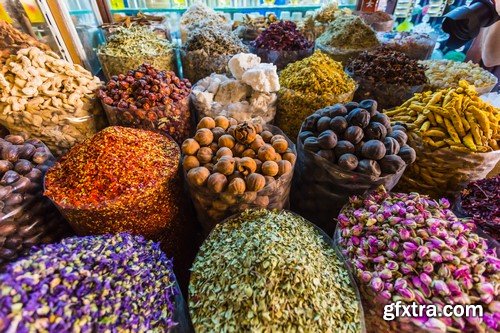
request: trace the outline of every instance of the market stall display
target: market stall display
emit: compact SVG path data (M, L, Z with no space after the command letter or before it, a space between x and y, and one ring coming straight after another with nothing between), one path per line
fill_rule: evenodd
M322 34L324 33L332 21L336 18L341 15L351 15L352 11L347 8L339 8L337 0L326 4L325 4L319 9L313 13L306 16L304 20L299 21L297 24L299 29L309 40L314 41Z
M295 142L303 120L318 109L338 103L344 103L352 100L356 88L355 81L350 78L343 70L342 64L332 59L328 56L320 51L316 51L313 55L300 61L288 65L280 74L280 82L281 88L278 94L278 107L275 121L276 125L280 128Z
M0 330L22 332L34 331L57 332L76 331L80 332L115 331L142 332L146 331L165 332L185 332L187 312L173 273L173 264L159 248L158 244L145 240L141 237L124 234L68 238L59 243L46 245L32 251L28 256L10 264L0 276L0 283L2 287L2 297L0 301Z
M24 254L34 245L57 241L70 232L69 226L63 219L57 210L47 198L43 197L43 180L46 170L54 163L55 159L44 144L40 140L27 138L27 136L15 135L8 135L0 140L0 248L0 267Z
M460 217L468 217L484 232L493 239L500 245L500 174L492 178L483 179L470 183L461 193L454 207L456 214Z
M221 221L229 216L249 208L283 209L288 207L289 201L289 194L296 156L295 146L277 127L249 121L238 123L233 119L220 116L214 119L209 117L201 119L194 137L185 141L182 146L183 158L183 166L188 187L196 209L198 220L207 234Z
M362 20L374 30L378 32L386 32L391 31L394 25L394 18L390 14L383 11L376 11L374 12L356 12L355 14L359 15Z
M169 135L180 144L188 137L193 125L189 105L189 95L191 91L191 83L185 79L181 80L171 71L159 70L148 64L144 64L136 69L111 77L110 81L97 92L107 116L110 125L116 125L150 130Z
M101 81L79 65L74 65L62 59L52 51L44 51L35 47L21 49L16 56L12 56L1 68L0 77L0 123L4 126L13 134L26 133L31 137L42 140L54 154L59 155L65 152L74 145L93 135L105 125L104 115L95 95L94 91L101 86Z
M160 37L166 39L171 40L170 28L169 28L167 20L164 16L160 16L145 14L140 12L134 16L126 16L114 15L112 23L108 23L101 25L102 30L103 29L105 37L107 38L116 32L120 30L121 27L129 28L135 25L143 26L147 27L152 31L156 33Z
M470 84L475 86L478 94L482 94L489 93L494 87L499 80L492 74L478 65L471 62L460 62L449 60L426 60L421 62L421 64L426 67L425 75L427 76L429 83L429 89L435 90L459 87L459 80L465 80Z
M235 55L239 53L248 53L248 49L234 33L225 30L218 27L207 26L201 27L191 31L186 42L181 50L181 55L184 77L188 78L191 82L196 82L214 73L219 74L224 74L229 72L227 65L229 60Z
M261 63L261 59L254 54L240 53L231 58L228 63L232 77L224 74L213 74L197 82L192 89L191 96L192 105L196 111L198 119L208 116L212 117L223 116L233 118L240 122L260 117L265 123L273 122L276 111L277 92L280 88L276 65L266 63Z
M277 17L273 12L265 16L254 16L247 14L244 16L242 21L237 21L233 22L232 28L236 35L245 43L249 43L257 38L264 30L268 28L271 24L279 21Z
M347 70L353 79L357 81L358 87L354 96L355 101L369 98L377 100L381 110L395 107L400 105L414 95L414 93L421 92L424 86L427 82L425 71L426 68L415 60L410 58L403 53L387 48L382 47L371 51L365 51L348 63Z
M198 2L188 7L186 11L183 14L180 19L180 26L181 40L183 44L186 42L190 33L198 28L209 27L217 27L224 30L228 32L232 29L226 18L221 14L216 12L205 4L201 2Z
M258 36L254 41L250 43L250 51L260 57L264 63L272 63L277 66L278 70L285 68L289 64L309 56L314 52L314 43L308 40L297 28L296 24L291 21L280 21L273 23Z
M438 202L416 193L406 194L389 194L382 188L364 197L353 197L338 218L338 230L336 234L336 241L349 261L359 284L365 312L368 332L497 332L499 328L498 313L498 282L500 278L500 263L494 252L486 246L486 241L473 232L472 224L460 220L449 210L450 204L445 198ZM449 317L429 318L425 315L417 318L397 317L392 321L383 320L383 305L400 301L404 304L435 304L441 312L445 304L481 305L484 313L482 318L469 314L462 317Z
M404 53L411 58L417 60L425 60L430 58L436 45L437 38L437 34L432 34L412 32L386 32L384 33L379 33L378 36L381 44L400 52Z
M378 47L380 44L377 38L375 31L362 21L360 17L353 15L341 15L334 20L320 37L316 39L316 48L328 54L335 60L341 62L345 65L352 59L364 51Z
M16 55L19 50L26 48L33 47L37 47L44 51L50 51L50 47L47 45L42 43L29 35L22 32L16 29L10 24L5 21L0 20L0 64L3 64L12 55Z
M194 328L198 332L245 331L294 332L307 331L364 332L362 309L358 300L356 288L351 279L343 262L331 246L331 241L301 217L285 211L247 210L240 215L231 218L216 227L202 246L193 266L189 292L189 306Z
M49 170L45 179L45 193L58 207L76 232L81 235L126 232L143 235L149 238L157 237L164 233L175 234L175 230L180 227L179 216L180 212L179 201L181 194L180 178L178 174L178 165L180 158L180 148L171 138L144 130L121 127L108 127L75 147Z
M392 127L387 116L377 111L377 102L373 100L364 100L359 103L351 102L344 105L338 104L318 110L304 121L297 142L297 161L291 196L292 209L317 225L332 236L335 226L334 219L352 195L361 194L368 190L374 189L381 185L391 189L397 184L407 165L415 162L415 151L406 144L407 137L405 128L398 126Z
M134 25L128 28L124 27L116 28L115 32L108 38L107 43L102 46L97 50L97 54L102 65L103 71L108 80L117 75L126 73L130 70L133 70L146 63L160 70L171 71L177 71L174 46L167 40L162 38L145 26L138 25Z
M495 166L500 160L499 136L500 126L500 109L495 108L480 99L474 87L470 85L465 81L460 81L458 88L451 88L434 92L429 91L417 94L400 106L384 113L394 122L404 123L408 128L408 143L416 152L417 160L413 165L407 168L398 186L401 191L414 191L424 194L429 194L437 198L442 196L455 197L469 182L484 178Z

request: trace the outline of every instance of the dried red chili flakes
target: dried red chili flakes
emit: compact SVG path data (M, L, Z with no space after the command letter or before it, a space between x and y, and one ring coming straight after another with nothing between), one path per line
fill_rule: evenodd
M288 51L310 49L314 44L306 38L297 28L296 24L291 21L281 21L279 22L273 23L257 37L255 41L252 42L252 46L259 48L274 50L283 50Z

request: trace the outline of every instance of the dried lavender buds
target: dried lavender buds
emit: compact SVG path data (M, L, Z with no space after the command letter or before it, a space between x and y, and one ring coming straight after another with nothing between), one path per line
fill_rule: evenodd
M262 32L251 45L258 48L264 49L275 50L292 51L308 49L312 47L313 43L306 39L298 30L296 24L291 21L280 21L270 25L267 29Z
M185 79L179 79L174 72L159 70L148 64L143 64L137 69L111 77L110 81L96 93L103 104L111 125L116 125L147 129L166 133L180 143L188 137L191 127L191 121L188 97L191 91L191 83Z
M39 331L48 332L94 332L115 331L142 332L146 331L167 332L176 324L173 319L176 308L175 298L179 297L171 262L159 248L159 244L126 234L68 238L59 243L44 246L31 252L29 256L9 265L0 277L2 288L0 292L0 331L25 332Z
M467 332L497 331L499 322L498 313L498 282L500 278L500 262L493 251L487 247L485 240L473 232L473 225L458 219L449 209L449 203L445 198L437 202L417 193L405 194L389 194L383 188L364 197L353 197L338 218L339 242L343 252L351 261L359 281L372 296L366 296L381 304L400 300L406 303L415 302L419 304L435 304L441 309L446 304L478 304L483 306L484 318L458 317L436 319L416 318L411 321L416 325L425 328L432 324L437 325L437 332L460 330Z
M48 171L45 182L45 194L58 205L77 232L85 234L117 232L130 232L150 237L165 231L167 227L175 228L179 212L178 199L180 195L180 181L177 174L180 150L177 144L170 138L153 132L123 127L108 127L81 144L75 147Z
M202 246L193 266L189 290L189 303L193 324L196 331L227 331L294 332L309 331L340 332L361 332L361 308L348 273L342 261L338 259L335 252L316 229L301 217L285 211L249 210L217 226Z

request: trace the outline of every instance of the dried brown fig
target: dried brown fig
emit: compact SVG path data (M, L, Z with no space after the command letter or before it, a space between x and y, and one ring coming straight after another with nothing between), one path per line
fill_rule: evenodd
M216 123L214 119L210 117L203 117L199 122L197 126L197 129L205 128L210 129L214 129L212 128L216 127Z
M282 154L288 149L288 142L284 139L279 138L275 140L273 140L272 145L276 152Z
M248 148L250 149L246 149L242 154L241 153L242 157L249 157L253 158L257 156L256 152L252 149Z
M277 163L273 161L265 161L262 165L262 173L267 176L271 176L273 177L277 175L279 171L279 168Z
M219 138L218 143L219 147L226 147L230 149L232 149L235 145L236 143L234 137L230 136L232 135L224 134L226 135L223 135Z
M202 147L198 150L197 157L198 159L201 164L203 164L210 163L212 159L213 155L212 149L208 147Z
M217 160L224 156L226 156L233 157L233 153L230 148L225 147L221 147L216 153Z
M237 126L234 131L234 137L238 143L242 144L243 145L248 145L252 143L256 138L257 133L255 128L253 124L249 122L245 121Z
M252 157L244 157L237 161L236 166L237 170L243 175L246 176L255 172L257 168L257 165Z
M183 154L188 155L196 155L200 147L199 143L195 140L191 138L189 138L184 141L182 145L182 150Z
M206 128L201 128L203 129L198 129L196 133L195 134L194 139L202 146L206 146L210 145L213 141L214 136L211 130Z
M228 188L228 192L234 195L240 195L244 193L245 193L246 187L245 181L241 178L235 178L229 183Z
M228 119L229 118L227 118L223 116L218 116L215 118L215 122L216 126L221 128L225 130L230 127L230 123Z
M231 157L227 156L222 156L217 162L214 167L214 171L218 172L227 176L232 174L234 172L235 166L235 159Z
M276 153L274 148L269 144L265 144L265 145L258 149L258 157L262 162L269 161L274 161Z
M212 192L216 193L220 193L224 191L228 183L226 176L220 173L215 173L211 175L210 175L207 182L207 186Z
M248 190L257 192L264 188L266 184L266 181L263 175L255 173L253 173L246 177L246 185Z
M188 171L192 169L200 166L199 160L194 156L185 156L183 160L183 167L185 171Z
M204 186L206 183L210 174L210 172L207 168L203 167L197 167L190 170L189 171L187 175L188 181L191 185L196 186Z

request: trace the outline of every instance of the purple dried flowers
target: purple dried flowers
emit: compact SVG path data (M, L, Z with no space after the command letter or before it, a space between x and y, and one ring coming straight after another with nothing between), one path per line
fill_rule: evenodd
M383 302L391 301L416 302L420 304L478 304L483 306L485 318L440 318L441 325L434 319L418 318L420 326L447 326L452 330L474 331L479 328L483 331L496 331L500 329L500 323L494 319L499 315L496 310L499 296L500 262L495 253L489 249L486 240L474 233L474 225L466 220L459 220L449 209L450 205L447 200L435 201L416 193L404 194L400 193L389 194L382 188L364 197L352 197L338 218L338 240L343 252L351 261L356 262L363 258L363 268L355 267L355 273L362 286L361 290L367 291ZM372 225L367 222L382 212L391 212L392 216L383 221ZM401 217L400 223L391 223L393 217ZM356 236L356 242L349 241Z
M463 213L469 217L489 235L497 241L500 241L500 174L492 178L485 179L470 183L461 193L461 206Z
M174 298L178 293L172 268L172 263L160 249L159 244L147 241L143 237L126 234L91 237L76 237L68 238L59 243L48 245L33 249L30 255L10 264L0 276L0 331L25 332L37 331L52 332L76 332L117 331L140 332L148 331L163 332L177 324L173 322Z
M306 38L297 28L296 24L291 21L279 21L272 24L257 37L256 40L252 42L252 46L263 49L291 51L296 51L308 49L312 47L313 43Z

